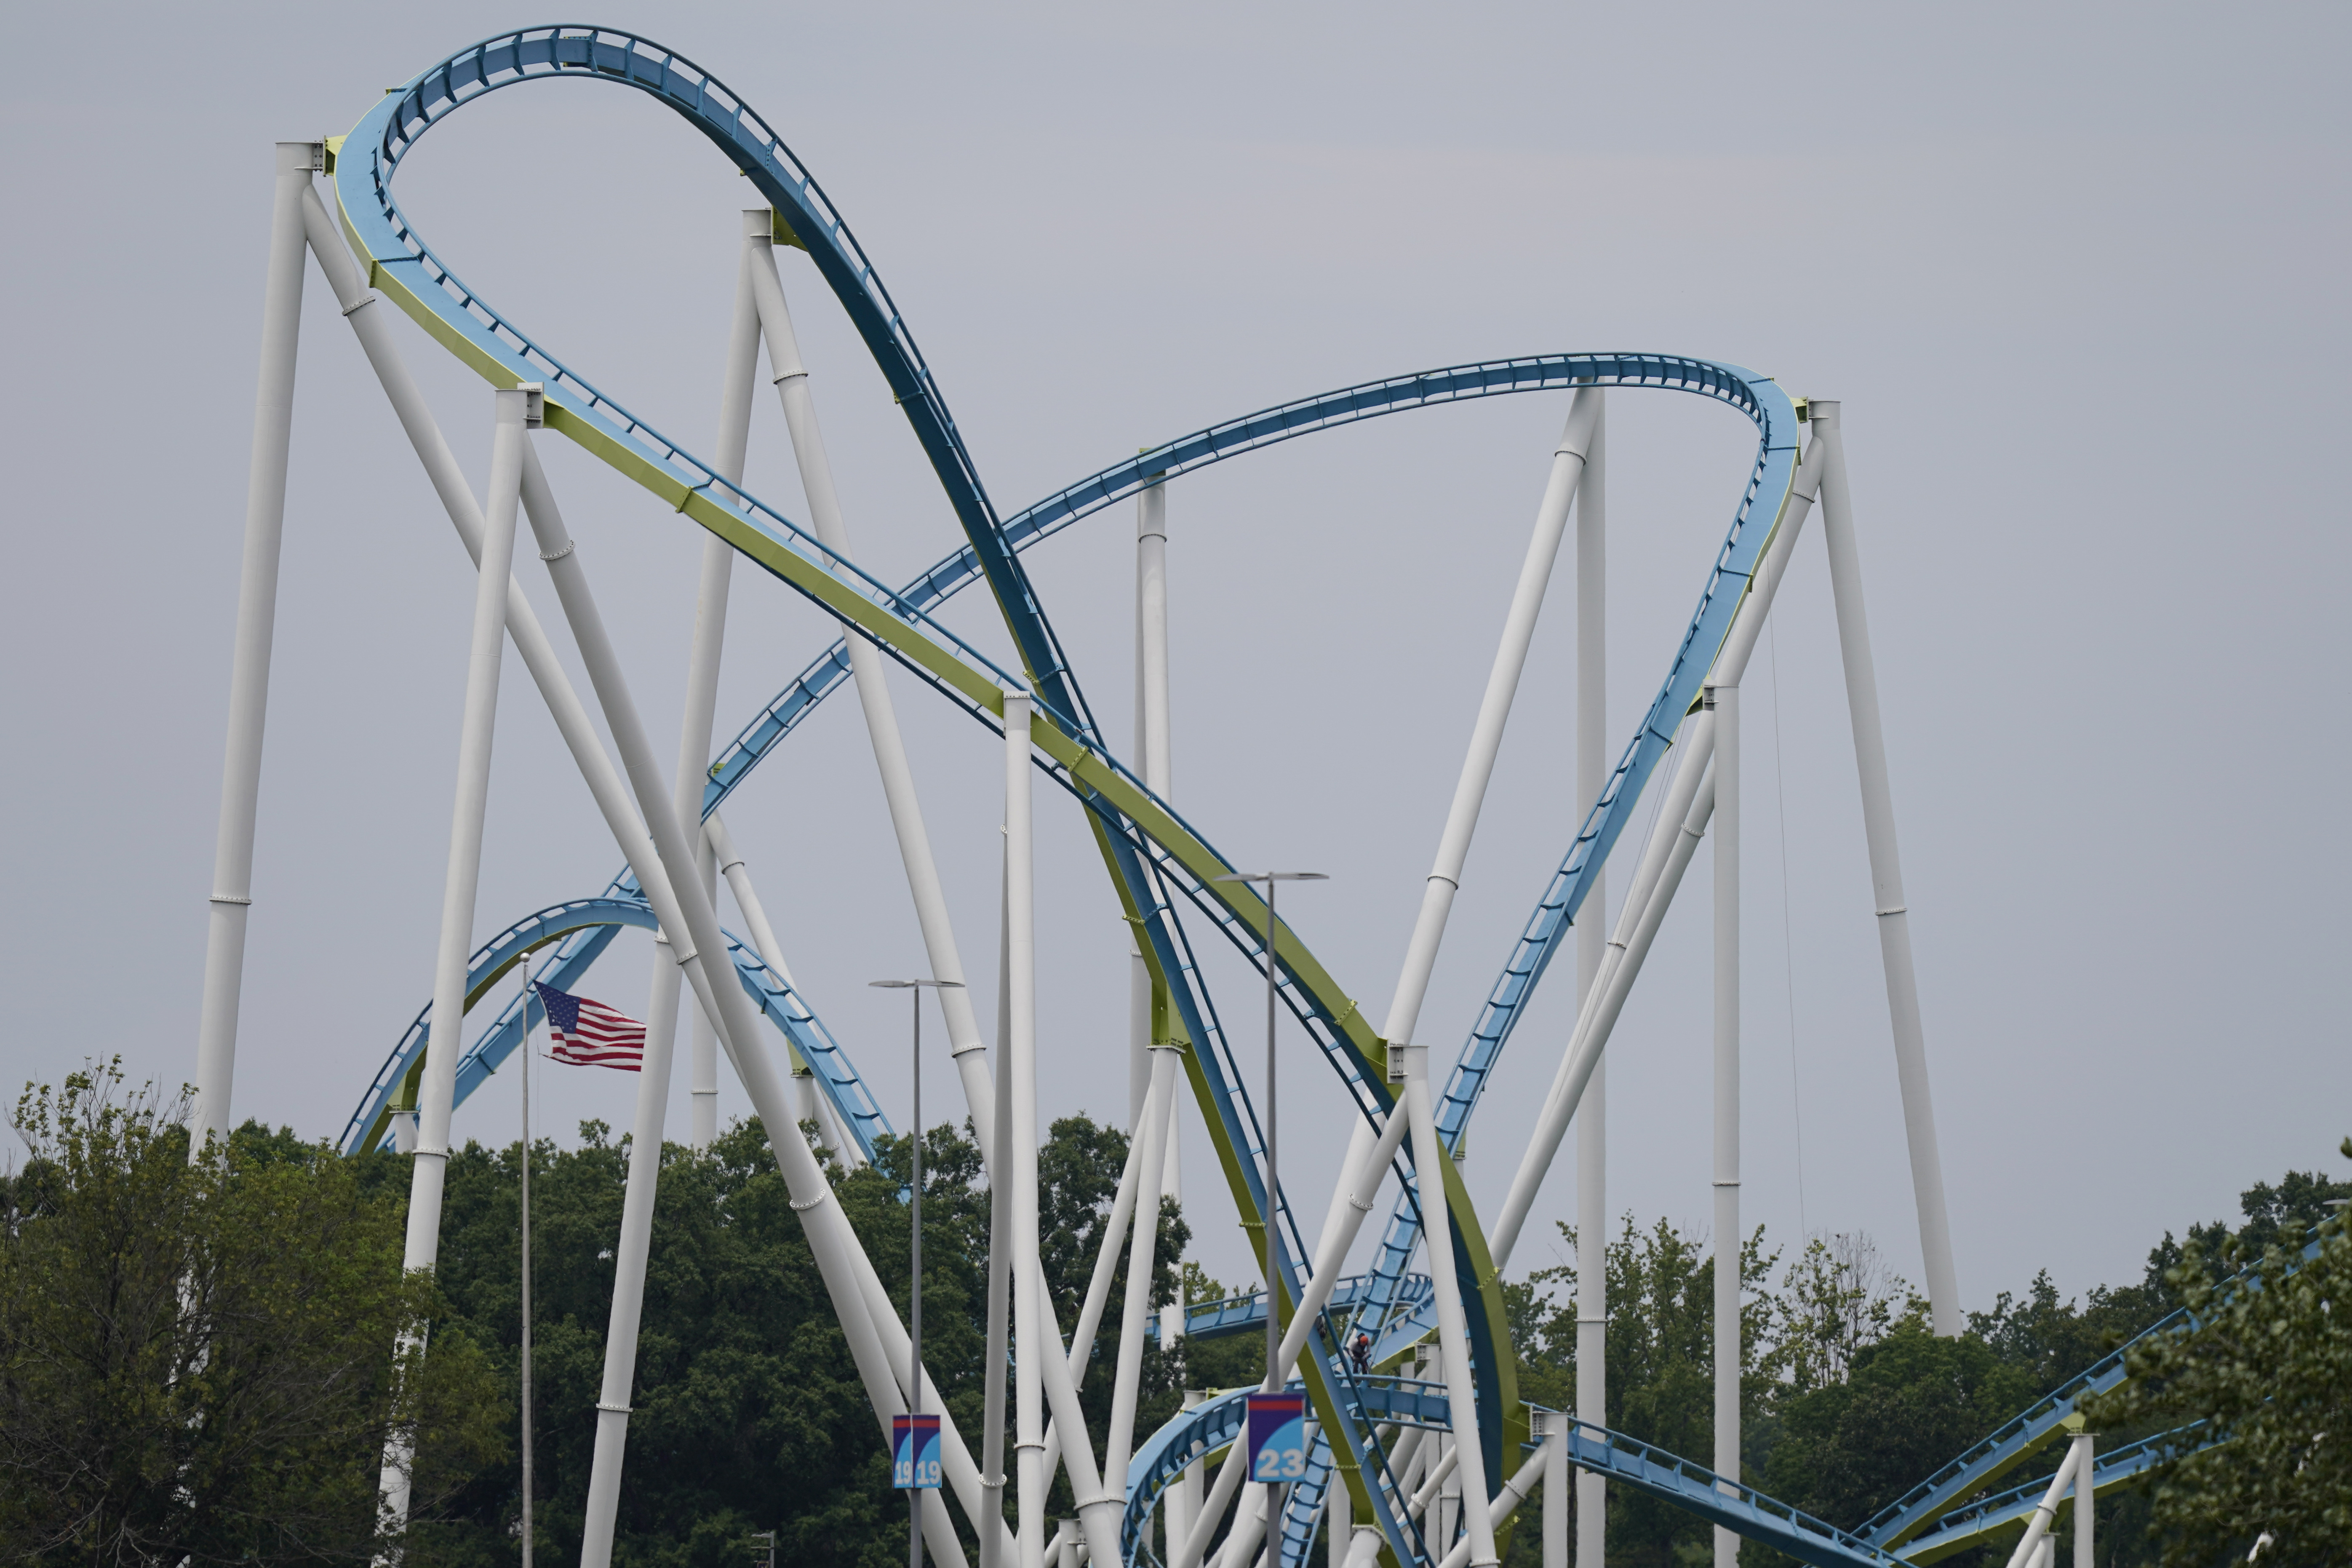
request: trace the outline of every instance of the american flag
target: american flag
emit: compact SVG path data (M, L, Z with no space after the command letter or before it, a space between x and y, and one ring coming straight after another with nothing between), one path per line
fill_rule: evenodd
M542 983L532 982L545 1010L554 1044L551 1059L572 1065L599 1066L631 1071L640 1071L646 1039L646 1026L597 1001L572 994Z

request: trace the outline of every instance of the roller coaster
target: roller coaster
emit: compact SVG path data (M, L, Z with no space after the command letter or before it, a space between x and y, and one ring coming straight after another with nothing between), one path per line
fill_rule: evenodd
M940 1405L910 1355L909 1335L841 1214L803 1127L843 1163L870 1162L891 1127L842 1045L793 977L720 808L823 702L854 689L867 723L956 1066L991 1179L990 1426L976 1455L947 1421L939 1491L922 1494L921 1537L939 1565L1060 1562L1306 1568L1319 1542L1335 1568L1478 1568L1496 1563L1519 1502L1547 1488L1547 1521L1565 1519L1572 1483L1583 1568L1596 1568L1602 1489L1632 1488L1716 1526L1718 1564L1741 1537L1820 1565L1924 1563L1971 1545L2044 1533L2058 1494L2120 1485L2199 1435L2172 1435L2094 1458L2076 1436L2065 1467L2011 1494L1985 1491L2080 1425L2075 1403L2123 1376L2118 1351L1850 1532L1802 1515L1738 1480L1736 1285L1713 1469L1607 1428L1590 1383L1571 1415L1518 1397L1500 1276L1566 1131L1605 1114L1597 1070L1620 1009L1698 845L1711 834L1716 900L1717 1245L1738 1245L1738 686L1808 517L1818 509L1828 546L1934 1325L1959 1327L1938 1156L1836 404L1792 397L1769 376L1675 353L1548 353L1350 385L1209 426L1114 463L1010 517L999 514L931 372L847 221L782 139L741 98L686 58L625 31L566 26L508 32L452 55L389 91L345 136L280 144L208 960L198 1053L196 1135L228 1126L305 256L316 259L478 571L453 832L432 994L367 1085L341 1139L346 1151L394 1147L415 1162L406 1262L430 1269L455 1110L520 1047L544 1010L523 990L491 1006L526 960L548 984L577 985L625 928L656 934L651 1022L640 1076L582 1562L608 1568L681 988L689 989L695 1141L714 1127L719 1057L731 1061L781 1165L886 1438L891 1416ZM1552 395L1567 403L1551 470L1394 1000L1380 1028L1170 797L1164 558L1169 489L1186 476L1281 443L1377 417L1507 395ZM720 430L709 459L661 434L472 291L411 225L392 194L404 156L429 130L492 91L566 79L646 94L709 139L768 204L744 216ZM1135 944L1130 1153L1078 1323L1059 1322L1037 1281L1033 778L1058 787L1090 829ZM1579 552L1578 801L1582 816L1440 1087L1415 1037L1423 999L1558 552L1573 510ZM1601 700L1606 397L1642 390L1693 394L1752 425L1756 454L1655 696L1612 757ZM560 434L695 526L703 541L686 736L667 775L650 744L534 445ZM873 355L963 536L933 567L894 587L859 567L834 487L779 270L779 251L801 251ZM472 946L498 674L510 639L556 722L625 863L594 895L539 910ZM1006 794L1000 1028L992 1045L962 993L963 977L882 661L999 739ZM1265 979L1322 1054L1354 1140L1318 1228L1273 1172L1267 1133L1192 942L1213 931ZM1137 743L1113 751L1023 564L1024 553L1090 517L1134 500L1138 520ZM1238 1441L1248 1388L1189 1396L1186 1410L1139 1441L1135 1360L1147 1336L1267 1333L1281 1340L1265 1385L1303 1391L1313 1411L1305 1475L1271 1489L1249 1479ZM1572 931L1580 1011L1500 1215L1482 1226L1453 1158L1517 1026ZM1181 1179L1171 1130L1190 1093L1241 1224L1272 1259L1266 1290L1215 1303L1149 1300L1154 1228L1146 1221ZM843 630L724 746L713 747L715 691L733 562L740 556L838 620ZM495 389L491 469L485 496L463 477L410 374L386 302ZM763 348L784 410L811 518L795 522L741 483L757 363ZM1131 1256L1105 1449L1099 1455L1076 1404L1123 1250ZM592 690L573 689L530 603L511 580L520 516L545 564ZM941 624L947 598L984 581L1002 614L1018 668L1003 668ZM1613 927L1606 927L1603 870L1646 795L1654 825ZM1066 1468L1081 1518L1048 1542L1045 1489ZM1391 1205L1367 1268L1343 1274L1351 1246L1384 1190ZM406 1456L388 1451L384 1503L404 1517ZM1601 1233L1598 1168L1579 1183L1585 1237ZM744 917L741 932L718 922L722 877ZM1547 1530L1546 1568L1565 1568L1565 1530Z

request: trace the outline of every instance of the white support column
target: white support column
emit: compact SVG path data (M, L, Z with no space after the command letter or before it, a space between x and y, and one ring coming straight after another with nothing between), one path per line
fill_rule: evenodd
M1129 1269L1113 1389L1113 1400L1102 1472L1106 1487L1124 1494L1125 1479L1130 1456L1155 1260L1160 1195L1159 1180L1164 1167L1165 1143L1177 1089L1175 1047L1169 1046L1153 1050L1140 1130L1143 1140L1138 1161L1139 1178L1128 1258Z
M1010 1280L1015 1350L1015 1453L1020 1568L1044 1568L1046 1497L1041 1365L1063 1353L1057 1332L1047 1338L1046 1315L1034 1286L1039 1266L1035 1048L1034 893L1031 781L1031 700L1027 694L1007 691L1003 700L1005 823L1005 1055L1000 1069L1010 1078L1009 1148L1002 1150L1003 1169L1012 1197Z
M694 627L682 712L678 763L673 795L688 840L699 840L703 791L710 755L734 551L715 534L704 538ZM772 226L767 208L741 213L741 243L714 458L714 471L730 485L740 486L745 461L761 334L752 273L767 265ZM690 1068L690 1145L698 1151L709 1149L717 1130L717 1037L709 1019L697 1012L693 1026ZM698 844L699 868L706 897L716 900L715 858L708 846Z
M1138 756L1144 784L1163 801L1172 800L1172 729L1170 670L1166 493L1164 482L1146 487L1138 499ZM1160 1185L1162 1195L1181 1202L1181 1152L1184 1096L1180 1092L1171 1104ZM1151 1043L1152 999L1148 968L1137 946L1134 987L1139 1036L1147 1048ZM1185 1302L1180 1258L1175 1295L1161 1312L1161 1347L1168 1351L1183 1339Z
M1698 792L1697 781L1712 753L1712 715L1703 710L1684 721L1675 746L1680 756L1671 787L1621 913L1589 1005L1581 1011L1515 1180L1490 1234L1490 1247L1497 1268L1506 1266L1564 1131L1600 1063L1614 1022L1678 884L1679 868L1673 881L1659 881L1674 855L1687 862L1688 848L1675 848L1676 823ZM1790 496L1711 672L1719 679L1736 682L1743 673L1821 481L1824 446L1817 439L1796 471Z
M1530 1457L1517 1471L1506 1478L1502 1492L1493 1500L1494 1521L1499 1524L1509 1519L1541 1479L1546 1460L1542 1454ZM1455 1542L1441 1561L1441 1568L1464 1568L1470 1556L1470 1542L1465 1538Z
M1166 799L1167 698L1166 496L1164 482L1145 487L1138 495L1135 629L1135 767L1147 787ZM1150 1073L1151 1002L1150 973L1138 948L1132 962L1129 1107L1130 1137L1139 1134L1142 1102Z
M1327 1484L1325 1530L1327 1568L1345 1568L1352 1537L1351 1508L1349 1491L1335 1469Z
M1606 711L1606 467L1604 393L1593 392L1597 414L1577 510L1577 805L1580 821L1599 800L1611 769ZM1583 1421L1606 1426L1607 1098L1605 1063L1597 1066L1576 1116L1578 1245L1576 1415ZM1608 947L1606 868L1597 873L1577 922L1579 1015L1591 1005ZM1602 1568L1605 1552L1606 1479L1600 1473L1579 1470L1577 1478L1577 1568ZM1545 1568L1565 1568L1567 1486L1547 1492L1546 1542L1549 1552L1556 1499L1564 1560Z
M287 141L275 145L275 177L237 614L233 644L228 722L209 913L194 1099L189 1126L191 1159L201 1154L208 1136L229 1131L243 963L252 890L251 877L282 537L304 273L303 200L319 156L315 143Z
M1567 1419L1559 1411L1537 1412L1537 1436L1543 1440L1543 1502L1541 1568L1569 1568L1570 1474L1566 1434Z
M750 873L746 860L719 812L714 811L703 820L702 830L709 849L740 909L755 951L770 970L789 985L797 985ZM833 1153L845 1169L856 1170L864 1164L861 1150L837 1123L829 1103L820 1097L811 1067L795 1051L792 1052L795 1112L800 1121L815 1125L819 1146Z
M1013 1568L1003 1561L1000 1544L1005 1488L1004 1454L1007 1363L1012 1339L1011 1260L1015 1207L1005 1167L999 1166L990 1185L991 1222L985 1306L982 1375L983 1396L982 1547L980 1568ZM994 1075L992 1118L997 1149L1013 1149L1012 1091L1015 1076L1010 1069L1011 972L1009 845L1003 858L1003 900L1001 908L997 1031L998 1070Z
M1738 686L1710 682L1705 700L1715 713L1714 904L1714 1227L1713 1352L1715 1360L1714 1469L1728 1482L1738 1482L1741 1473L1743 1337L1741 1318L1740 1118L1740 771ZM1719 1524L1713 1529L1714 1568L1737 1568L1740 1536Z
M1921 1237L1924 1269L1936 1333L1949 1338L1965 1328L1959 1301L1902 876L1868 622L1843 453L1840 404L1818 399L1808 405L1816 445L1826 452L1821 473L1822 531L1830 565L1853 735L1894 1043Z
M2040 1554L2055 1518L2057 1507L2076 1478L2077 1471L2087 1457L2087 1448L2070 1442L2069 1450L2032 1515L2007 1563L2006 1568L2028 1568L2028 1564L2039 1564Z
M1471 1568L1485 1568L1498 1562L1488 1497L1461 1287L1454 1268L1452 1212L1445 1199L1443 1174L1448 1154L1437 1139L1430 1098L1426 1047L1391 1045L1391 1053L1402 1053L1405 1079L1403 1087L1412 1138L1415 1167L1422 1174L1425 1239L1437 1306L1439 1348L1448 1390L1452 1435L1459 1468L1477 1479L1462 1492L1464 1521L1469 1535Z
M525 489L541 549L654 844L675 911L690 945L678 958L700 1007L719 1023L719 1038L762 1124L772 1130L792 1128L790 1103L759 1035L759 1020L723 956L727 948L713 907L696 878L695 842L682 829L651 745L543 474L526 452ZM795 1131L772 1131L769 1141L886 1438L889 1416L907 1407L887 1356L896 1352L903 1359L905 1330L887 1310L875 1312L872 1271L814 1155ZM583 1538L583 1568L608 1568L626 1428L625 1376L621 1399L610 1398L616 1349L625 1373L634 1371L635 1340L624 1347L607 1331L607 1397L601 1402ZM974 1514L980 1503L976 1471L951 1422L942 1422L942 1451L948 1480ZM961 1561L945 1500L931 1493L924 1502L925 1535L940 1568ZM648 1183L624 1192L623 1244L649 1232L652 1192ZM615 1323L621 1321L624 1255L616 1246ZM641 1232L632 1228L631 1203L644 1205ZM625 1302L632 1330L640 1302Z
M2070 1447L2074 1465L2073 1526L2073 1568L2095 1568L2095 1436L2087 1432L2077 1432L2071 1440Z
M933 977L954 984L939 992L950 1043L984 1164L992 1172L994 1154L989 1113L993 1099L985 1049L969 994L947 905L886 677L884 657L872 643L844 623L848 656ZM846 532L810 388L770 247L752 268L753 293L816 537L830 550L847 554Z
M500 673L505 642L506 589L509 580L525 440L526 404L531 394L518 390L494 393L496 415L480 561L478 569L433 994L418 1107L418 1142L414 1155L403 1268L431 1271L436 1266L457 1058L462 1050L467 967L475 914ZM412 1435L403 1432L389 1441L380 1485L384 1511L404 1526L408 1508Z
M1201 1462L1196 1458L1186 1466L1164 1494L1161 1510L1164 1516L1162 1563L1171 1563L1174 1554L1191 1532L1192 1524L1198 1514L1202 1489ZM1206 1395L1202 1390L1187 1388L1181 1391L1181 1411L1196 1410Z
M665 931L691 932L663 858L629 798L632 787L661 795L651 753L583 580L567 574L568 537L529 447L525 447L524 495L559 591L575 595L565 607L588 662L616 739L633 751L631 784L624 784L530 606L510 577L507 587L506 624L597 805ZM393 342L379 297L365 289L348 250L315 192L303 193L305 233L464 547L479 565L484 529L480 510ZM863 1301L853 1260L864 1261L835 1207L826 1224L824 1176L812 1158L801 1163L778 1146L776 1151L870 1399L881 1422L903 1407L870 1312L855 1310ZM763 1057L738 1066L758 1111L771 1127L790 1119ZM971 1506L979 1500L968 1457L950 1422L942 1436L949 1479ZM930 1539L952 1541L945 1507L926 1507L926 1531ZM687 967L707 1011L717 1005L698 958ZM403 1141L414 1149L414 1119L403 1117ZM624 1237L631 1231L628 1199L625 1197ZM615 1432L610 1454L616 1463L621 1447ZM706 900L703 917L717 929ZM748 1020L748 1004L736 1005Z
M1514 593L1433 864L1382 1037L1392 1043L1411 1043L1505 730L1600 411L1600 392L1585 387L1575 394Z
M390 335L380 296L365 289L354 262L315 192L304 192L302 201L306 237L462 544L479 570L484 527L481 510ZM667 880L644 824L543 629L519 586L509 577L506 602L507 627L613 837L666 929L677 929ZM396 1118L405 1152L414 1150L414 1115ZM525 504L530 502L531 455L525 451Z

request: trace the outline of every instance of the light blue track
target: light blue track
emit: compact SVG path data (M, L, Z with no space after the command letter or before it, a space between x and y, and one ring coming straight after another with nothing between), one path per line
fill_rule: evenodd
M429 303L442 336L482 364L544 384L551 407L693 490L718 493L712 470L583 381L467 290L412 231L389 195L391 174L419 134L485 92L538 79L604 80L654 95L721 147L791 225L874 354L964 527L966 545L896 593L845 561L827 563L833 575L1000 681L1034 688L1043 713L1118 773L1017 557L1019 552L1144 486L1295 437L1399 410L1506 393L1593 385L1666 387L1715 397L1742 410L1759 428L1759 454L1697 606L1653 704L1537 905L1470 1033L1439 1110L1447 1139L1457 1143L1506 1044L1701 683L1787 493L1796 458L1795 408L1777 384L1735 367L1673 355L1553 355L1461 366L1345 389L1209 428L1106 469L1008 520L997 520L934 380L870 263L814 182L764 122L707 73L659 47L614 30L535 27L476 45L390 94L348 139L336 176L340 203L373 267ZM1145 917L1140 932L1166 973L1226 1138L1245 1152L1250 1201L1263 1211L1258 1123L1173 908L1172 892L1209 916L1253 963L1265 964L1265 943L1144 834L1065 769L1039 763L1099 819L1116 875ZM1775 1543L1809 1562L1885 1562L1879 1551L1748 1493L1727 1500L1702 1470L1619 1436L1585 1429L1578 1459L1739 1530L1726 1510L1748 1510L1748 1532L1795 1531ZM554 983L576 984L622 926L652 924L625 876L597 899L540 911L477 953L468 987L484 988L525 951L555 941ZM822 1022L749 952L731 941L741 982L810 1064L843 1123L866 1150L887 1124ZM848 674L843 646L836 643L756 718L713 764L703 805L707 815ZM1381 1327L1384 1355L1426 1332L1419 1302L1402 1295L1420 1218L1407 1168L1406 1188L1372 1272L1351 1291L1355 1306ZM1284 958L1276 980L1286 1001L1332 1062L1361 1114L1385 1114L1389 1089L1335 1020L1303 987ZM1018 681L931 619L930 608L977 578L989 581L1029 678ZM425 1044L421 1016L379 1075L347 1131L346 1145L366 1142ZM520 1009L512 1005L461 1058L460 1100L494 1070L520 1036ZM1475 1343L1491 1488L1498 1485L1503 1456L1493 1361L1506 1347ZM1360 1452L1382 1404L1371 1380L1353 1380L1334 1374L1349 1391L1329 1417ZM739 520L803 560L824 556L802 529L749 497ZM1273 1205L1287 1252L1275 1282L1296 1299L1303 1247L1286 1202ZM987 723L988 715L955 688L886 645L920 679ZM1375 1492L1374 1508L1393 1551L1416 1553ZM1205 1303L1213 1330L1244 1327L1253 1317Z
M1812 1517L1655 1447L1605 1428L1570 1421L1565 1426L1570 1462L1606 1475L1612 1481L1669 1503L1820 1568L1894 1568L1904 1560ZM1132 1457L1127 1479L1128 1507L1122 1520L1122 1547L1130 1563L1158 1562L1145 1543L1150 1519L1169 1486L1189 1463L1213 1458L1233 1443L1242 1426L1246 1388L1227 1390L1164 1425ZM1444 1384L1381 1375L1357 1382L1364 1426L1444 1427L1450 1419ZM1296 1549L1303 1558L1315 1543L1319 1517L1308 1525ZM1432 1543L1431 1558L1443 1555L1443 1544Z

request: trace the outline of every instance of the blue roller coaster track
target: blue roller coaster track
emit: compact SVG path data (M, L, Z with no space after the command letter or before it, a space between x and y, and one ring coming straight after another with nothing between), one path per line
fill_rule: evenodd
M1359 1115L1387 1115L1386 1045L1291 930L1272 925L1255 894L1212 880L1228 863L1109 752L1019 557L1029 548L1146 487L1284 441L1383 415L1502 395L1599 386L1677 390L1722 401L1754 422L1758 451L1665 677L1596 804L1572 837L1471 1027L1437 1110L1443 1138L1457 1148L1510 1037L1700 686L1788 500L1797 459L1799 408L1771 379L1717 362L1658 353L1560 353L1465 364L1348 387L1212 426L1100 470L1009 518L999 518L913 334L837 209L769 125L706 70L646 39L610 28L547 26L504 34L457 53L389 93L329 153L342 225L370 279L447 349L497 385L541 384L549 428L567 436L869 638L919 679L988 728L1000 727L1005 689L1034 691L1040 768L1091 814L1109 873L1175 1009L1187 1068L1246 1223L1272 1210L1284 1255L1272 1285L1295 1303L1308 1251L1284 1194L1264 1190L1261 1129L1176 910L1180 897L1264 972L1328 1058ZM895 590L839 556L604 395L469 290L410 226L390 192L399 163L426 131L488 92L540 79L612 83L652 96L708 138L752 181L833 290L879 367L960 521L963 544ZM2002 1500L1950 1511L2048 1439L2083 1395L2121 1377L2120 1352L2013 1422L1856 1533L1843 1532L1621 1434L1572 1426L1573 1461L1813 1563L1887 1563L1943 1545L1956 1530L1991 1531ZM1410 1157L1399 1158L1402 1194L1369 1274L1345 1284L1301 1370L1319 1422L1318 1470L1282 1532L1283 1568L1302 1568L1336 1442L1363 1461L1340 1467L1400 1563L1432 1560L1417 1529L1392 1502L1379 1429L1433 1419L1430 1389L1388 1374L1355 1376L1339 1354L1341 1317L1376 1330L1380 1363L1391 1364L1432 1328L1429 1280L1407 1272L1424 1219ZM1445 1201L1457 1221L1452 1258L1470 1311L1489 1493L1500 1490L1505 1455L1527 1437L1494 1269L1458 1175L1442 1160ZM469 1007L530 952L551 946L546 978L573 986L625 927L653 928L651 912L625 871L596 896L536 911L485 943L468 967ZM737 975L865 1152L890 1128L845 1052L803 997L731 936ZM711 763L702 805L707 817L849 676L845 642L835 641L758 712ZM1129 1478L1129 1546L1182 1459L1231 1443L1238 1396L1225 1396L1162 1427L1136 1456ZM384 1142L429 1045L422 1010L375 1076L345 1130L347 1149ZM1018 650L1022 674L1008 673L940 625L931 612L965 585L985 580ZM460 1102L497 1070L522 1037L529 1005L518 997L461 1054ZM1264 1323L1263 1296L1192 1306L1189 1331L1209 1336ZM2154 1461L2149 1449L2104 1459L2100 1485Z

